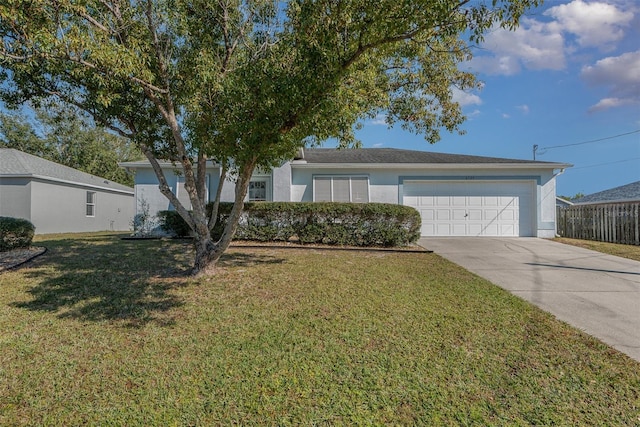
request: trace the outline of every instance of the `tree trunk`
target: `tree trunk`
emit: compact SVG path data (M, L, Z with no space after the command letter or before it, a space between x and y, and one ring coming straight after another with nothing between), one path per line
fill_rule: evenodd
M244 199L247 193L249 182L255 166L255 160L249 164L244 166L240 170L236 183L234 204L219 242L214 242L212 238L208 227L197 227L194 231L195 261L190 274L197 276L213 273L217 262L230 245L234 235L244 207Z

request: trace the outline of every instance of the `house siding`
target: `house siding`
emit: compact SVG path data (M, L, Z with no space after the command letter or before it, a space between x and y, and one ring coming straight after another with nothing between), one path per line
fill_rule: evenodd
M497 181L504 180L531 180L536 182L535 197L536 211L533 216L535 223L535 233L537 237L550 238L555 236L555 180L552 171L524 170L469 169L465 170L463 175L457 170L432 168L426 169L393 169L381 170L362 168L327 168L295 167L292 172L291 201L313 201L313 177L325 175L365 175L369 177L369 196L371 202L389 203L402 203L402 181L406 178L444 181L448 180L473 179L484 179Z
M0 216L12 217L31 220L31 185L29 178L18 177L14 178L8 177L2 177L0 180Z
M140 205L144 202L148 205L150 214L155 214L159 211L164 210L173 210L174 208L166 197L160 192L157 178L154 171L150 168L137 168L135 178L135 212L140 213L142 209ZM183 186L178 184L179 182L183 183L181 176L173 169L169 169L165 168L164 171L167 183L173 193L177 194L180 201L190 208L189 198L185 191ZM208 182L208 199L213 200L217 191L220 174L220 169L216 167L207 168ZM226 183L223 187L223 200L226 200L228 193L233 197L233 191L232 184Z
M271 200L276 201L309 202L313 201L313 180L315 176L367 176L369 184L369 201L394 204L403 203L403 180L434 181L458 181L471 180L482 185L511 182L515 184L529 182L533 187L533 200L529 201L533 212L531 213L533 234L538 237L549 238L555 236L555 184L554 165L546 165L526 167L517 164L513 167L499 164L479 165L470 167L466 164L456 166L448 164L439 165L427 164L423 167L395 167L391 164L341 164L331 165L323 164L287 162L280 167L265 173L255 173L254 177L263 179L268 178ZM158 190L156 177L150 167L138 167L136 177L136 199L144 197L149 205L151 213L170 208L169 202ZM219 169L210 167L210 200L214 199L219 175ZM234 200L234 182L225 182L220 200L229 202ZM167 181L175 192L175 174L167 173Z
M31 180L31 221L36 227L36 233L41 234L64 232L122 231L127 231L131 229L131 222L133 217L134 201L133 194L127 194L104 191L89 187L53 183L42 180ZM95 216L89 218L86 214L87 191L96 192Z

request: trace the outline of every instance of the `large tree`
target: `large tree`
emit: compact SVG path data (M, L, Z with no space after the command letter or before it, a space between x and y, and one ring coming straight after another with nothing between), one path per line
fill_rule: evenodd
M478 86L473 75L458 69L458 64L470 58L469 43L477 43L495 25L514 29L522 13L542 0L290 0L34 0L0 2L2 98L12 105L54 97L92 115L97 122L134 141L149 160L159 180L160 190L194 231L195 256L194 274L213 266L232 241L252 172L258 166L271 166L292 156L299 147L335 137L344 147L355 143L354 127L365 118L384 112L390 125L398 122L408 129L423 134L428 142L438 141L440 130L457 131L465 118L452 98L452 86L465 90ZM221 184L229 174L235 181L235 204L221 239L214 242L211 237L220 190L210 217L205 210L205 163L210 158L222 165ZM172 194L158 162L163 159L173 161L182 169L192 211Z
M101 177L129 186L133 186L133 177L119 166L120 162L139 160L142 156L141 152L127 139L106 130L102 126L97 126L80 111L74 108L65 108L58 104L48 104L47 106L24 112L0 113L0 148L13 148Z

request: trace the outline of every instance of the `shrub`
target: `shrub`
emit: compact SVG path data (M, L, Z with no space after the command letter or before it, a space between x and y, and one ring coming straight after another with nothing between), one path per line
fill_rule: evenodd
M177 237L184 237L189 236L191 230L185 220L181 217L177 211L162 210L164 211L158 211L157 215L159 223L160 228L164 231L168 233Z
M7 217L0 217L0 251L6 251L18 248L30 247L35 231L35 227L29 220Z
M272 241L289 241L295 234L301 243L320 243L332 245L367 246L403 246L416 242L420 235L421 217L414 208L400 205L377 203L358 204L350 203L265 202L247 203L240 219L235 238L241 240ZM217 223L211 235L219 239L232 207L232 203L221 203Z
M133 230L133 235L138 237L142 237L149 236L153 233L154 228L158 225L156 216L150 214L149 209L149 205L147 201L142 197L139 201L140 212L135 215L131 223Z
M331 245L366 246L403 246L416 242L420 235L421 217L415 209L403 205L375 203L362 204L344 203L268 202L245 203L234 238L240 240L251 240L264 242L275 241L288 241L295 235L302 244L319 243ZM160 211L158 215L162 229L177 236L187 236L190 230L185 221L174 211ZM233 203L220 203L217 222L211 233L214 239L219 239L225 226L233 205ZM212 208L211 202L207 207L209 214Z

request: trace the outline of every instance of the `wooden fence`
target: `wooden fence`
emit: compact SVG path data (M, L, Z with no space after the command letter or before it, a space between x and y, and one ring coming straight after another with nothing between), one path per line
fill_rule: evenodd
M625 244L640 245L640 232L639 221L640 201L630 203L620 203L585 205L579 205L563 208L557 207L557 233L563 237Z

